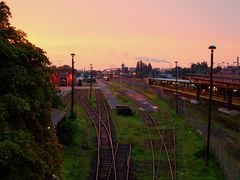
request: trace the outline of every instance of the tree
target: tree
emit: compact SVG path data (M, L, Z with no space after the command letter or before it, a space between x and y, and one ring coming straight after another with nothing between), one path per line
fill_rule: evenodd
M191 73L204 74L208 73L209 72L209 68L208 67L207 62L204 61L200 63L199 62L196 64L193 63L191 66Z
M136 67L136 76L139 78L143 78L149 76L151 74L152 68L151 63L148 64L148 65L145 63L141 61L138 61Z
M221 73L222 69L222 67L220 66L218 66L213 69L214 74Z
M54 90L53 86L50 81L50 63L43 50L37 47L28 41L24 32L10 25L9 20L11 16L10 9L4 2L0 2L0 80L1 84L0 89L0 168L1 178L6 179L47 179L51 178L53 174L60 176L62 163L61 152L61 147L58 143L50 117L51 101Z

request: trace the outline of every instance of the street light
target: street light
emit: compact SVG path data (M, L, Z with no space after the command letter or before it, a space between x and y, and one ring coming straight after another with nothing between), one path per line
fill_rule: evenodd
M90 101L92 98L92 64L90 64Z
M71 106L71 116L73 119L73 112L74 98L74 58L75 54L73 53L71 53L72 59L72 91Z
M120 72L120 85L122 82L122 72Z
M177 86L178 78L178 64L177 66L178 61L175 61L176 65L176 72L175 70L176 74L176 83L175 81L176 85L175 84L176 92L176 112L177 114L179 110L178 109L178 84Z
M134 80L136 73L134 71L133 76L133 82L132 86L134 89Z
M213 87L212 87L213 71L213 56L214 50L217 48L213 45L211 45L212 46L209 46L210 51L211 49L211 60L210 75L210 86L209 101L209 108L208 121L208 125L207 140L206 155L206 166L208 166L209 153L210 137L210 133L211 127L210 129L211 123L211 114L212 98L212 91Z

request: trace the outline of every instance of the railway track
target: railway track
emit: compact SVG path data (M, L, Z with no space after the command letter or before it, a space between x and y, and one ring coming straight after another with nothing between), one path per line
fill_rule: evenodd
M94 167L90 173L89 178L90 179L97 179L95 180L102 179L106 179L110 168L112 163L115 164L115 161L114 150L112 142L112 138L108 130L109 129L105 123L95 111L89 104L86 97L87 97L88 91L89 90L81 90L80 95L80 102L84 109L87 113L90 118L91 119L96 131L97 140L97 157L95 158Z
M155 180L164 177L164 179L170 179L175 180L176 178L175 157L175 145L174 143L172 147L170 144L172 144L166 141L169 140L169 137L161 131L156 122L147 111L140 111L139 113L146 126L149 138L149 142L152 154L152 179ZM155 138L158 137L157 139Z
M130 165L130 159L131 145L127 144L118 144L115 149L114 151L115 161L112 161L111 165L108 172L107 180L112 179L125 180L129 179ZM95 92L98 108L98 112L100 117L108 127L108 129L109 133L112 138L112 141L115 146L115 131L111 117L107 114L109 114L107 106L107 103L105 98L101 91L102 90L96 89ZM106 156L106 154L103 154L102 157Z
M167 148L169 151L169 157L172 165L173 173L173 178L176 179L177 179L176 174L177 169L176 158L176 132L174 123L173 119L169 113L169 112L165 110L160 106L159 109L160 112L162 117L162 121L161 124L170 126L170 128L169 129L164 131L163 133L163 137L164 136Z
M89 104L86 98L89 90L81 90L80 95L80 102L82 106L87 113L91 120L95 128L97 137L96 139L97 145L97 154L94 159L93 168L90 173L89 179L94 179L96 180L100 179L104 180L113 179L117 180L118 179L129 179L130 165L130 159L131 145L127 145L121 144L117 145L114 150L115 134L113 124L109 115L108 109L103 95L100 90L96 90L95 92L97 103L97 113Z
M131 144L117 144L115 151L115 155L116 159L115 158L117 172L116 172L118 180L126 180L131 179L130 173L131 165L131 148L132 148ZM114 179L112 168L109 172L107 180L108 179Z
M143 107L141 108L145 110L139 113L145 124L149 137L149 145L151 149L152 153L152 179L170 179L175 180L176 178L176 168L177 170L176 163L176 135L175 128L173 120L170 115L167 111L164 111L162 107L158 107L158 110L161 114L162 119L160 123L166 127L166 129L160 131L158 124L150 115L148 112L153 112L147 107L146 109L145 105L141 104L136 100L132 98L133 102L139 107ZM157 137L158 135L158 141L157 139L153 137ZM162 156L166 157L162 159ZM159 160L161 157L161 161ZM124 92L123 95L125 95Z
M101 141L100 155L101 159L99 170L99 178L102 179L107 179L108 177L109 172L113 164L114 179L117 179L116 168L115 158L114 147L113 139L116 139L112 137L113 131L113 127L112 122L110 118L109 113L106 106L105 100L101 91L97 89L96 91L95 89L95 96L97 101L98 113L99 117L102 121L105 124L106 128L99 128L99 132Z

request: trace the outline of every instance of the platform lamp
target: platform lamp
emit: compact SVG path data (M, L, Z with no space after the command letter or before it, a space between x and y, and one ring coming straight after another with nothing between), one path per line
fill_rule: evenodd
M176 67L176 83L175 81L176 85L175 83L176 93L176 112L177 114L179 110L178 109L178 85L177 87L178 79L178 64L177 66L178 62L179 61L175 61Z
M71 53L72 59L72 90L71 105L71 117L73 118L74 115L73 114L74 98L74 58L75 54L73 53Z
M122 74L124 73L120 72L120 85L122 82Z
M213 73L213 57L214 51L216 48L216 46L212 45L208 47L211 51L211 60L210 75L210 85L209 100L209 107L208 120L208 124L207 139L206 154L206 160L205 165L208 166L209 154L210 139L211 121L211 114L212 98L212 91L213 87L212 89Z
M134 71L132 75L133 75L132 87L134 88L135 84L134 80L135 78L136 73Z

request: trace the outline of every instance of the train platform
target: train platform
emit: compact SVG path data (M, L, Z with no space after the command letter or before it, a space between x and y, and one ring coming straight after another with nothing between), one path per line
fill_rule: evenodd
M114 97L112 93L109 89L109 85L105 83L98 79L96 79L97 84L99 88L100 88L102 92L105 96L111 109L116 109L117 106L121 106L123 104L120 104L120 103L116 97Z
M196 97L196 92L192 92L184 90L178 89L178 93L180 93L180 95L184 96L191 97L191 99L197 98ZM228 102L221 97L213 96L212 98L213 102L218 103L220 105L227 105ZM239 99L232 99L232 103L233 109L235 109L240 110L240 103ZM161 88L167 91L175 93L176 91L175 89L171 89L171 88L155 86L153 84L153 87L160 88ZM207 95L201 94L200 96L200 100L206 101L207 102L209 98L209 95L205 94Z
M239 116L240 115L240 111L234 110L228 110L228 109L224 107L220 107L219 106L218 111L228 114L235 116Z

